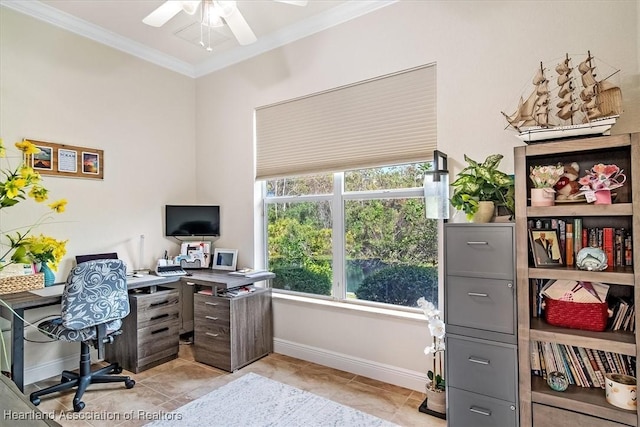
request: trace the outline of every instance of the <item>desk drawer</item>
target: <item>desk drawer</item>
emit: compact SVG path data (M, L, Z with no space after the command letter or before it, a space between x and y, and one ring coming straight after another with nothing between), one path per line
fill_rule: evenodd
M446 244L445 252L446 274L451 275L475 277L491 277L499 279L514 279L514 262L513 227L468 225L462 225L445 227L446 236L445 240Z
M448 403L447 421L449 427L494 427L498 426L503 427L516 427L518 424L518 415L517 407L514 403L501 400L462 390L449 386L447 399Z
M447 371L447 382L449 386L497 398L502 400L513 401L517 391L517 371L516 366L517 356L516 345L497 343L459 336L448 335L446 344L447 352L447 365L452 368Z
M223 328L199 329L196 321L194 336L194 359L198 362L207 364L228 371L232 371L232 360L231 347L230 330Z
M446 321L448 325L453 325L510 334L515 334L516 329L515 308L515 286L513 280L504 280L447 276L445 289L446 313Z
M148 294L133 294L130 296L132 304L132 309L137 313L137 324L138 328L142 328L168 320L179 319L180 313L180 306L179 293L177 289L167 289Z
M175 320L164 322L138 330L137 363L137 367L143 367L155 361L163 359L172 356L177 357L179 350L179 322Z
M194 322L197 319L204 319L208 317L212 318L208 320L218 320L229 325L230 321L230 300L222 298L220 298L199 294L194 294Z

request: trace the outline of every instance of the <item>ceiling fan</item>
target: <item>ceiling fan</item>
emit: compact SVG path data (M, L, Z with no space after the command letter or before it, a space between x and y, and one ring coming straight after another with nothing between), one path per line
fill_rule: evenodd
M255 35L250 27L237 7L236 1L195 0L188 0L180 1L170 0L165 2L143 19L143 23L155 27L161 27L180 12L183 11L190 15L194 15L200 9L201 37L200 43L204 48L203 32L205 26L209 32L211 27L217 27L224 26L225 22L241 46L253 43L257 40ZM289 0L273 0L275 1L300 6L306 6L307 1ZM210 43L206 50L211 50Z

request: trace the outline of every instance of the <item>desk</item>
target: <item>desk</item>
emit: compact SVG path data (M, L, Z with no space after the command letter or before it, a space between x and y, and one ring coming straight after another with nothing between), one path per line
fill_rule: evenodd
M0 375L0 395L2 398L3 421L8 422L13 426L37 427L40 426L60 427L61 425L33 405L22 393L13 382L3 375ZM27 416L32 419L18 419ZM4 423L0 421L1 425L9 425ZM12 415L17 419L11 419Z
M16 313L12 313L4 304L0 308L0 315L5 318L11 321L12 325L11 342L11 372L12 378L20 391L24 391L24 322L23 320L26 310L35 309L60 304L62 295L42 296L26 291L10 294L0 295L0 298ZM179 281L180 277L160 277L151 275L140 278L128 278L128 288L132 289L175 282Z

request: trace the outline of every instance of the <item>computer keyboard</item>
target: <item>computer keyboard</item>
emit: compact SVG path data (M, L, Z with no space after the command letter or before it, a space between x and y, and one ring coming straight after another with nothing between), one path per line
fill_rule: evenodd
M157 266L156 269L155 274L159 276L164 277L180 276L187 275L187 272L179 265L170 265L166 266Z

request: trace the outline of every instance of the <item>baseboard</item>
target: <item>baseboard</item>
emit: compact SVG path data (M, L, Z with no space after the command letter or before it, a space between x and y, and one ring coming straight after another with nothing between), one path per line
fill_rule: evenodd
M274 338L274 352L323 365L348 372L421 392L424 392L425 384L427 380L426 374L347 355L280 339Z
M63 358L39 363L35 366L29 366L25 367L24 376L24 385L30 384L49 378L59 376L63 370L77 370L79 366L79 354L74 354Z

